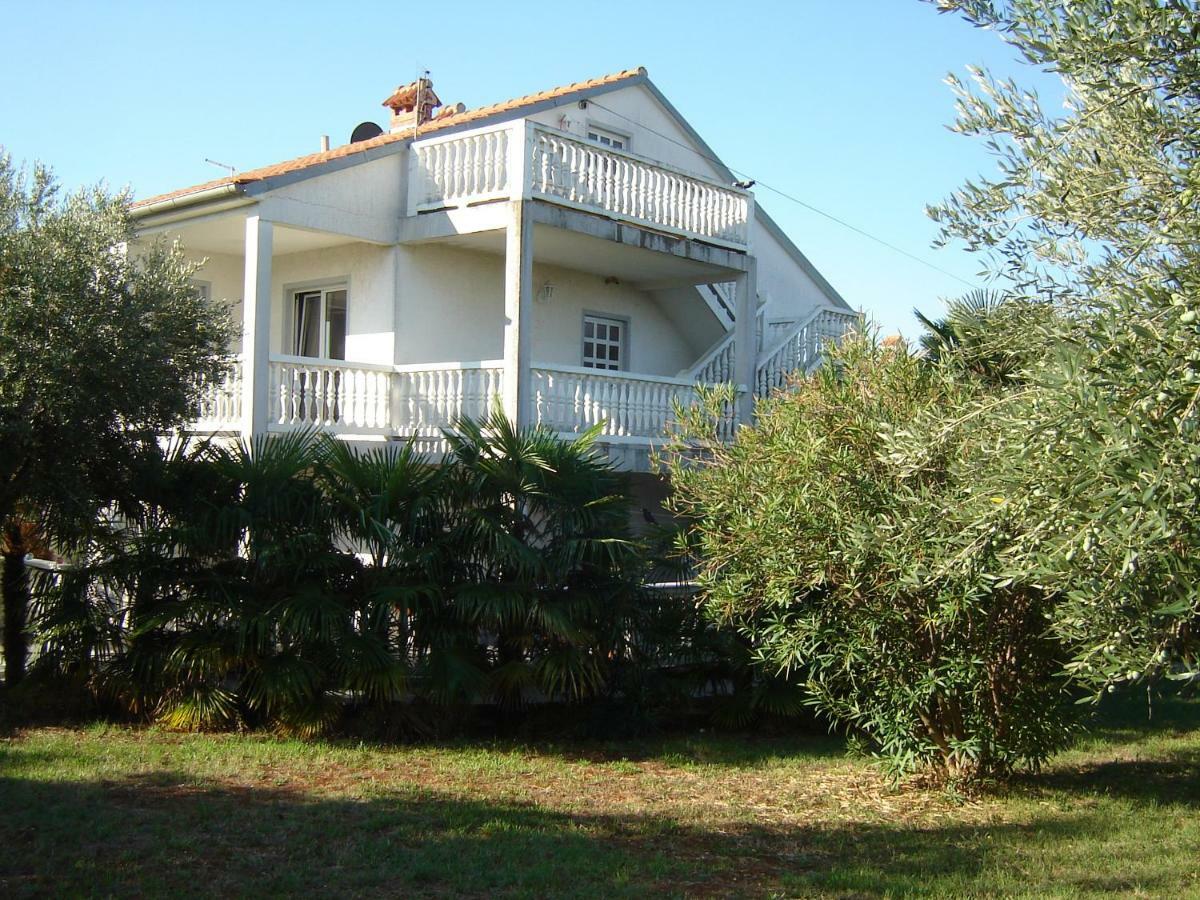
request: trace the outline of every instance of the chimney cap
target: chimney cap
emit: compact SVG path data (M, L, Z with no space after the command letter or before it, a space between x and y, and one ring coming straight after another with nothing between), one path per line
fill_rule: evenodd
M429 78L423 77L406 85L399 86L381 105L390 109L396 114L415 110L419 95L422 108L431 109L442 105L440 99L434 94L432 83Z

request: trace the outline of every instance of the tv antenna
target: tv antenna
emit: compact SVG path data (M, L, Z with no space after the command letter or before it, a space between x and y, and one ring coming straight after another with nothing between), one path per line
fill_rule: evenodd
M217 161L209 158L205 158L204 162L220 168L228 170L231 175L236 173L236 169L234 166Z

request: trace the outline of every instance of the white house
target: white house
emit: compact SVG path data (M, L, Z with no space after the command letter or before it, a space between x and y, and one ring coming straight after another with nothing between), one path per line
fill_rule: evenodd
M645 472L648 450L664 434L675 398L689 399L697 382L733 382L743 387L735 416L747 419L754 399L795 371L816 365L821 341L840 336L857 317L649 79L644 69L634 69L476 109L442 105L427 78L399 89L383 103L393 111L389 130L363 123L350 143L306 156L140 201L135 208L142 240L173 236L204 265L197 276L210 296L228 299L244 325L229 378L211 387L196 431L256 434L316 426L356 440L420 439L435 450L442 430L464 414L481 415L497 397L510 417L570 435L602 421L608 453L627 469Z

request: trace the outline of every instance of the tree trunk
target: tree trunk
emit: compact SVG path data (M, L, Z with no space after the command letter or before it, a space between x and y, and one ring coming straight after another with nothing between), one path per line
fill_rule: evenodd
M10 522L5 525L2 557L4 570L0 574L0 592L2 596L4 617L3 648L5 667L5 682L10 688L21 681L25 673L28 651L27 622L31 597L29 574L25 562L27 550L23 529L16 522Z

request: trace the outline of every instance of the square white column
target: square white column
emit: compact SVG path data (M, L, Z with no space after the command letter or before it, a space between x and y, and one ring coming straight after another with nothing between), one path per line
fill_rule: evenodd
M524 200L512 201L512 217L506 228L505 277L505 302L504 313L502 405L505 415L520 428L532 424L531 393L532 380L531 363L533 318L532 247L533 222Z
M758 353L756 327L757 305L757 265L755 257L747 255L746 260L746 270L735 279L736 303L734 345L734 361L735 379L739 392L736 404L736 417L739 424L750 424L753 418L754 392Z
M268 422L272 260L273 236L273 223L258 216L247 216L246 221L244 264L242 389L242 434L247 440L266 432Z

